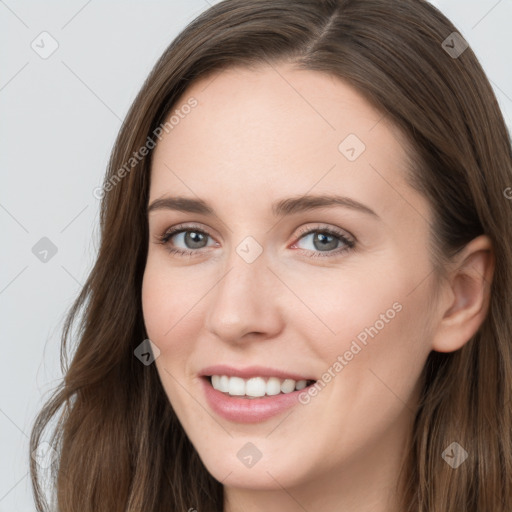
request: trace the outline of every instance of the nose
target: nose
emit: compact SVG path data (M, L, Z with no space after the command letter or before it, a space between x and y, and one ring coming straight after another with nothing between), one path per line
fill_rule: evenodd
M220 339L231 344L239 344L256 335L263 339L275 337L283 327L283 314L280 299L285 291L284 286L269 267L263 252L255 261L247 262L234 249L224 270L209 295L209 302L205 322L205 328Z

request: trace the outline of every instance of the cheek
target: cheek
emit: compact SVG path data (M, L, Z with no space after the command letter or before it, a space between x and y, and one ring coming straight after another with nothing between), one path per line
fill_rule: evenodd
M160 264L149 257L144 274L142 284L142 306L144 321L148 337L158 346L163 356L170 349L171 342L176 339L176 334L188 321L186 314L190 293L187 293L187 288L180 280L168 275L168 271ZM180 355L174 351L183 348L183 343L173 347L173 359Z
M343 368L338 365L330 371L347 373L344 368L351 366L351 380L368 379L368 370L380 371L390 381L400 380L404 368L410 368L409 376L419 373L429 352L429 335L425 316L428 295L426 286L415 288L420 280L416 275L393 263L371 266L379 272L367 268L365 272L347 268L338 279L333 279L332 272L316 276L314 280L315 286L311 286L312 280L306 277L296 281L294 290L305 306L301 314L295 313L294 328L303 335L315 352L315 359L326 362L326 370L332 367L341 355Z
M162 355L157 360L157 366L165 364L165 368L173 368L182 373L187 371L190 359L197 346L196 342L200 337L204 323L205 305L208 298L205 294L215 285L215 276L191 268L180 268L170 265L165 254L154 253L149 255L143 277L141 295L144 321L148 338L157 345Z
M341 444L340 451L332 450L332 464L343 450L362 449L370 438L374 441L377 434L389 429L410 402L411 410L416 397L418 380L429 352L428 331L422 328L424 307L428 298L425 288L419 287L411 293L419 281L412 273L400 272L394 264L387 267L381 266L377 276L369 268L366 274L346 271L338 281L332 280L330 285L322 281L316 281L315 293L303 281L298 292L322 322L314 318L301 319L301 324L294 326L315 350L311 360L323 361L318 394L303 398L310 413L301 428L317 431L319 424L336 424L336 428L325 435L332 436L332 443L338 443L340 438L351 439L353 446ZM313 325L319 325L318 330L313 333Z
M155 342L160 338L162 333L165 332L165 326L168 321L165 314L167 301L172 299L172 295L166 292L166 288L162 280L158 279L158 274L149 263L146 267L143 278L141 294L142 298L142 308L145 326L149 338Z
M378 331L383 333L391 322L395 322L400 315L398 311L403 300L400 283L395 279L384 278L380 275L372 275L371 271L345 268L337 274L335 269L329 269L324 273L318 273L314 276L304 275L298 279L295 275L293 291L302 303L295 307L295 320L290 323L301 322L304 335L311 342L316 342L318 350L326 355L348 348L347 344L360 334L359 339L364 343L365 328L369 328L377 322ZM384 321L380 318L384 314Z
M161 263L157 264L149 258L143 277L141 294L143 315L147 336L160 349L160 354L155 363L162 385L169 400L177 414L186 409L188 399L187 394L183 394L182 389L176 382L185 382L184 374L194 346L193 342L193 334L190 330L192 316L186 315L189 308L186 287L180 284L180 280L168 275L169 271ZM180 421L185 420L180 415ZM187 343L182 342L187 339Z

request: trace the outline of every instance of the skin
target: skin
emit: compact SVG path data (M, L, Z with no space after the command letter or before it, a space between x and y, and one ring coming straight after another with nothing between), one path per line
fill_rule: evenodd
M490 239L482 235L470 243L449 268L449 280L436 286L427 247L431 210L428 201L404 182L407 168L406 143L399 131L355 90L341 80L319 72L295 69L290 63L251 69L233 68L192 83L174 108L195 97L199 104L165 135L154 150L149 203L169 195L204 199L214 208L215 216L159 209L149 213L149 249L142 290L143 313L148 336L161 351L155 362L166 393L180 421L208 471L225 486L225 511L298 510L397 512L395 485L412 428L421 372L430 350L449 352L461 348L479 328L488 308L488 287L494 269ZM238 367L261 365L321 377L330 368L334 377L305 405L300 404L264 422L249 425L226 421L208 408L197 373L206 366L222 363ZM338 205L275 218L269 205L277 199L322 193L348 196L370 207L378 217ZM331 368L364 329L374 325L397 302L402 308L338 373ZM195 225L208 233L202 245L187 245L183 234L176 235L164 246L156 238L180 223ZM346 244L334 241L325 249L312 238L325 227L337 229L357 243L352 249L336 254ZM367 146L357 159L349 161L337 147L352 132ZM250 235L264 251L250 264L236 252L237 246ZM249 469L236 456L247 442L254 443L263 457ZM169 253L170 247L197 251L193 258ZM303 236L299 228L317 229L315 233Z

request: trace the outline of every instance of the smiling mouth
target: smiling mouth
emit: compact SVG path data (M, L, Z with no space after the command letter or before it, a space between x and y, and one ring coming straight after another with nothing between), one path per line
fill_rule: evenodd
M280 396L304 390L318 381L302 379L304 380L283 379L275 377L254 377L247 379L224 375L211 375L203 377L213 388L227 396L252 400L260 398L270 398L274 396Z

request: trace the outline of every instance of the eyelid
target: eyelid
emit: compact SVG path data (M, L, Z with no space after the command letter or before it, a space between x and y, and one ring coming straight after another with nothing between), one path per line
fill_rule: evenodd
M305 236L315 232L326 233L337 238L346 245L344 248L331 251L310 251L298 248L297 250L307 253L312 253L307 256L335 257L346 251L354 248L358 239L349 232L338 227L333 227L326 224L317 223L316 225L303 227L299 228L299 233L295 235L292 247L296 245ZM165 230L162 235L156 235L158 244L166 245L172 237L187 231L195 231L205 235L213 239L209 231L210 228L206 229L196 224L181 223ZM205 247L197 250L191 249L186 249L174 248L168 252L186 254L189 256L201 255Z
M161 240L167 237L167 239L175 235L185 231L195 231L200 232L212 238L213 238L209 230L209 228L207 229L195 224L188 224L182 223L184 224L179 224L168 228L164 230L163 234L159 235L155 235L157 239Z
M331 227L326 224L317 223L315 226L302 227L298 229L299 233L296 236L297 240L304 235L316 230L320 231L322 230L335 231L337 235L343 235L357 243L357 238L351 233L341 228L335 227ZM173 235L186 230L196 230L208 235L208 236L212 236L208 230L211 228L204 228L197 224L180 223L165 230L162 236L164 236L170 233Z
M335 227L325 224L318 223L314 226L303 227L299 228L299 235L297 236L297 240L303 236L310 233L316 231L323 232L330 232L334 235L344 238L354 243L357 243L357 238L348 231L338 227Z

